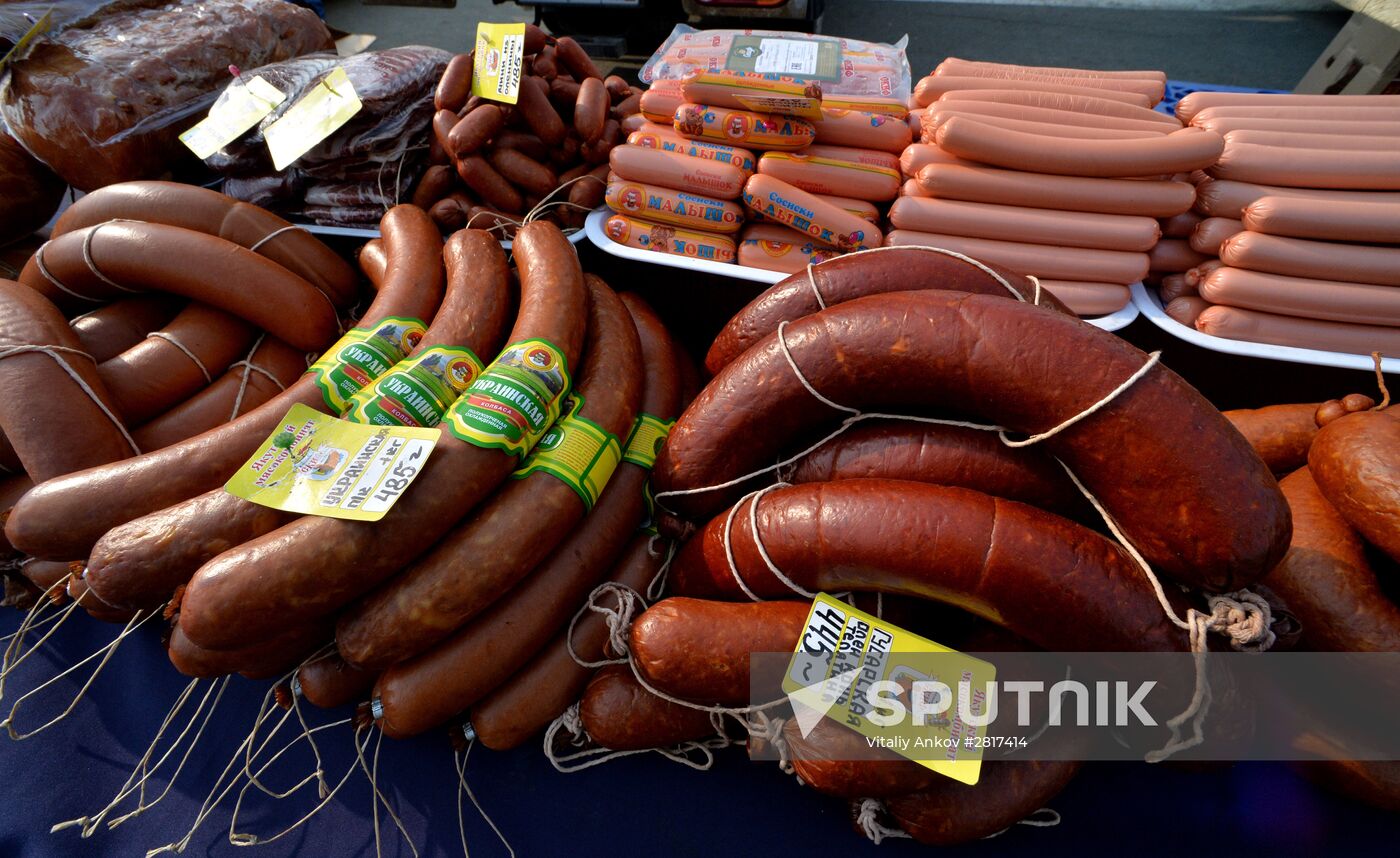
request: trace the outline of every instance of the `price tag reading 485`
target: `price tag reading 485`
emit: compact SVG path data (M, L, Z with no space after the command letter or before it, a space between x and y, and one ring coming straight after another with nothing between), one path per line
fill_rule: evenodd
M299 403L288 412L276 431L225 485L226 491L253 502L289 512L374 522L382 518L421 472L440 435L440 429L359 424L336 419Z

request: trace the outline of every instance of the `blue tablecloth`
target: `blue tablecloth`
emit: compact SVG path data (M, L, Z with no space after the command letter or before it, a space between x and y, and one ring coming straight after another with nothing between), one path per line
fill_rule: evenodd
M653 755L629 757L573 774L556 773L533 743L509 754L474 748L467 766L467 781L520 856L652 853L673 856L831 854L909 855L930 850L902 840L875 847L852 831L844 804L805 789L770 763L749 762L741 748L722 751L712 771L693 771ZM19 858L62 856L136 856L183 836L213 783L250 727L269 683L231 678L208 727L168 796L147 813L83 841L73 829L50 835L52 824L97 811L120 789L186 681L164 659L154 622L127 639L68 719L21 743L0 738L0 856ZM1395 819L1318 792L1280 765L1252 764L1203 773L1139 764L1097 764L1090 766L1052 805L1065 820L1058 828L1019 828L951 853L988 856L1113 852L1180 857L1183 850L1278 855L1334 853L1348 847L1394 850ZM460 856L453 753L444 732L405 741L383 741L378 780L423 856ZM247 854L262 857L374 855L369 782L357 772L324 811L292 835ZM6 714L19 696L112 638L116 629L79 614L8 678L0 711ZM279 802L249 790L238 830L269 837L315 805L314 786L291 798ZM82 673L66 678L19 710L16 728L32 729L66 705L81 684ZM237 850L226 841L234 793L193 837L186 855L230 856ZM351 727L344 726L317 734L332 785L354 762ZM466 835L473 857L489 858L508 854L467 802ZM290 753L263 778L270 788L283 789L311 771L310 756ZM399 858L413 854L381 811L383 855ZM148 797L159 794L180 751L149 783ZM349 716L307 708L313 726ZM0 614L0 635L15 630L18 612ZM295 734L287 727L272 749ZM112 818L136 806L130 799Z

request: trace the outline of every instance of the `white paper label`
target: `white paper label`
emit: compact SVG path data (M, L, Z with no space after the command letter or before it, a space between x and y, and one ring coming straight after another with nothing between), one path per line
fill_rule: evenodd
M343 67L337 67L265 131L264 135L275 170L284 169L343 125L361 109L362 105Z
M757 73L803 76L814 74L817 69L819 42L784 39L771 39L765 38L760 41L761 54L755 61L754 68Z

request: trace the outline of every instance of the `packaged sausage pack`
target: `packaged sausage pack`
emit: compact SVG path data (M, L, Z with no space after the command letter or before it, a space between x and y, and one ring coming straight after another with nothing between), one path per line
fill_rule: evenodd
M822 105L879 112L903 108L911 92L911 75L905 51L907 35L893 45L809 34L755 30L699 30L679 24L641 70L640 79L648 84L675 79L694 89L687 99L759 112L782 113L819 120Z

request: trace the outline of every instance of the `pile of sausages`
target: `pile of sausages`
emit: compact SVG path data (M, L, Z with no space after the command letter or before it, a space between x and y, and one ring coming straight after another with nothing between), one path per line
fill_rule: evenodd
M657 80L641 97L642 121L632 124L626 145L613 149L606 201L613 211L605 230L614 242L650 250L789 273L844 252L881 246L882 207L897 196L900 182L897 155L911 140L904 107L888 99L863 105L871 110L823 107L820 120L754 112L743 107L742 91L706 80Z
M1001 263L1043 279L1041 283L1080 315L1099 315L1120 309L1130 300L1127 285L1142 279L1151 270L1175 270L1184 242L1162 238L1162 224L1189 211L1194 199L1188 173L1214 164L1224 144L1216 133L1183 127L1173 118L1151 109L1164 95L1165 75L1157 71L1110 71L1018 66L948 58L914 88L922 135L900 158L906 180L901 198L891 207L888 243L939 246Z
M1162 278L1158 287L1169 316L1204 333L1237 340L1351 353L1400 352L1400 206L1400 96L1341 96L1196 92L1184 97L1175 111L1184 123L1223 135L1224 149L1219 161L1198 174L1196 212L1173 220L1167 227L1178 242L1189 235L1189 249L1178 254L1189 269Z
M1379 406L1368 396L1354 394L1324 403L1277 405L1250 411L1225 412L1281 477L1280 487L1291 509L1293 525L1289 551L1262 583L1284 602L1301 624L1301 648L1322 652L1400 652L1400 606L1391 587L1400 552L1400 408ZM1304 774L1328 787L1365 802L1394 811L1400 810L1400 763L1330 760L1300 765ZM1329 726L1323 722L1312 735L1301 737L1295 744L1328 752Z
M9 474L0 485L0 506L5 514L35 485L144 452L176 449L278 398L307 368L306 354L324 348L337 334L339 313L352 303L358 287L353 269L314 237L263 210L194 186L152 181L112 185L81 198L58 219L50 240L29 259L16 283L3 282L4 350L14 352L0 362L0 388L10 392L0 410L0 465ZM22 561L26 578L39 590L61 600L69 561L86 561L85 551ZM73 519L45 522L44 528L62 531L88 514L80 504ZM22 538L0 545L7 557L32 553ZM89 596L81 602L91 613L112 617L112 608ZM75 577L65 589L77 599L87 587Z
M474 53L456 55L437 86L429 164L410 201L429 212L445 235L467 226L511 237L530 211L545 201L544 215L564 227L579 227L588 211L602 202L609 151L622 140L621 121L637 112L639 97L620 76L603 76L578 42L570 37L555 38L527 23L524 42L525 64L515 106L471 95Z
M850 416L850 410L949 412L1028 433L1043 432L1090 406L1145 363L1146 354L1073 318L1058 300L1029 304L1031 282L995 264L978 266L930 248L904 247L821 263L770 288L725 325L705 361L714 377L677 421L652 475L663 532L684 540L670 568L670 593L633 622L627 642L630 665L604 668L589 684L577 710L583 729L604 748L631 750L702 740L716 731L706 708L751 705L750 653L793 651L810 605L799 593L844 591L918 604L931 599L975 614L977 635L999 635L990 648L1031 647L1065 651L1183 651L1189 642L1166 617L1141 570L1122 547L1091 529L1095 514L1055 459L1068 465L1160 573L1205 591L1225 591L1255 583L1282 558L1289 540L1289 508L1267 465L1232 424L1171 371L1156 365L1102 410L1036 447L1009 448L995 434L965 427L886 419L866 422L794 458L790 455ZM978 787L964 788L897 758L863 763L842 743L865 741L832 724L803 739L790 727L783 732L804 783L846 799L879 798L897 823L924 842L948 844L984 837L1017 821L1060 791L1077 769L1077 763L989 762ZM1189 528L1157 514L1166 507L1191 510ZM782 483L771 483L774 462L783 462ZM1128 438L1135 454L1120 454Z

